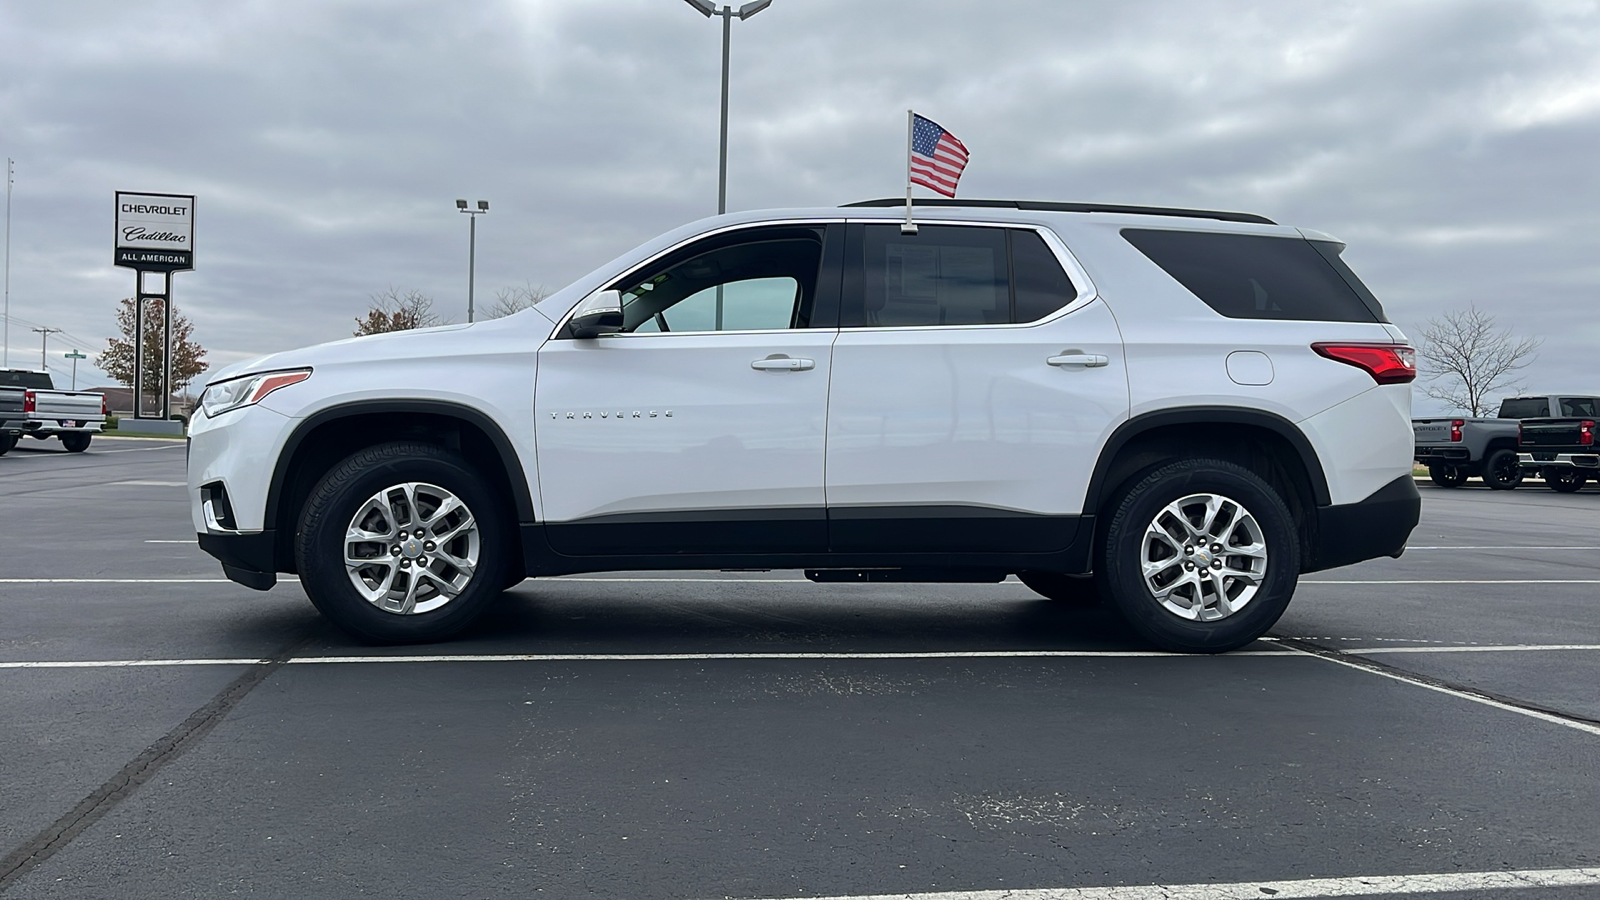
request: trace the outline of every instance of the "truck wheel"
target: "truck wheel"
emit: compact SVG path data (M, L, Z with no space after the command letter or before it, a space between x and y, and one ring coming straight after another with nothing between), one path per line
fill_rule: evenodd
M85 433L65 433L60 435L60 439L63 445L69 452L78 453L84 452L90 446L92 435Z
M13 432L0 432L0 455L3 455L10 451L17 443L19 435Z
M1299 573L1300 551L1295 526L1286 504L1273 487L1251 471L1233 463L1214 459L1191 459L1161 465L1144 473L1108 507L1099 577L1102 588L1133 628L1156 646L1170 651L1217 653L1237 649L1259 638L1278 620L1293 595Z
M1074 576L1039 570L1017 572L1019 578L1027 587L1044 597L1065 604L1088 606L1100 603L1101 595L1092 577Z
M1542 473L1546 483L1552 490L1563 493L1572 493L1580 491L1587 481L1587 474L1573 469L1562 467L1547 467Z
M1463 468L1440 462L1433 462L1428 465L1430 480L1437 486L1448 488L1459 487L1467 481L1468 475Z
M1486 458L1483 465L1483 480L1492 490L1513 490L1521 483L1523 475L1516 451L1502 448L1491 452Z
M359 639L383 643L429 642L444 639L468 627L501 592L513 548L511 524L485 481L461 457L431 444L395 441L361 450L332 468L312 492L305 505L293 543L302 584L313 604L337 625Z

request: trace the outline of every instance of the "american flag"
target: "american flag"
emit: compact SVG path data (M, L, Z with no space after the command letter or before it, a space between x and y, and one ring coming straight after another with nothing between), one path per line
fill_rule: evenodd
M968 160L968 151L960 141L936 123L919 115L914 114L909 165L910 183L922 185L949 197L955 197L957 184Z

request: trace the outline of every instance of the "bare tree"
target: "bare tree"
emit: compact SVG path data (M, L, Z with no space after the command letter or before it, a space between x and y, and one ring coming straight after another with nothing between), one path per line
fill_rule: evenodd
M371 305L365 317L356 319L357 328L353 334L360 336L421 328L442 324L442 320L432 309L433 299L416 290L409 290L402 294L393 286L384 291L370 295Z
M503 288L496 292L494 303L484 313L484 317L488 319L501 318L529 308L546 298L551 293L542 285L534 286L529 282L520 287L511 287Z
M1509 329L1497 329L1494 317L1473 307L1463 311L1452 311L1439 318L1430 318L1422 334L1419 349L1424 375L1432 383L1424 387L1425 396L1445 402L1475 418L1487 415L1491 408L1490 396L1499 392L1512 392L1521 388L1514 375L1532 362L1543 340L1536 338L1517 339Z

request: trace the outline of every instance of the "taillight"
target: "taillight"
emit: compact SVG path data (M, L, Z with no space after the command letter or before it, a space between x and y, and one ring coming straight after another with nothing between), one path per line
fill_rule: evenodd
M23 412L26 414L31 414L36 412L36 399L33 390L26 390L24 393L24 407Z
M1460 442L1463 440L1462 429L1464 425L1464 420L1453 420L1451 424L1451 442ZM1520 422L1519 424L1519 434L1520 432Z
M1387 344L1315 343L1311 348L1321 356L1363 369L1379 384L1403 384L1412 382L1416 379L1415 352L1413 348L1405 345Z
M1596 422L1591 420L1585 420L1580 423L1579 444L1587 446L1593 445L1595 440L1595 430Z
M101 412L102 417L107 417L109 414L108 404L105 395L102 395Z

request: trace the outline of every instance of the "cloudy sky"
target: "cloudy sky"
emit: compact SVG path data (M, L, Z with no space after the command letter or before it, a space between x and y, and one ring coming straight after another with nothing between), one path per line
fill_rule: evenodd
M10 363L38 365L38 325L66 329L52 340L50 367L66 373L65 349L100 350L135 276L110 264L114 190L197 194L196 271L175 276L176 301L216 364L348 335L375 291L420 289L447 318L465 320L467 220L453 210L456 197L492 202L478 233L478 298L525 283L558 287L642 240L715 211L720 29L680 0L273 0L265 2L12 0L0 5L0 153L17 161L11 220ZM729 208L834 205L903 191L904 110L911 106L947 126L973 151L961 195L1234 208L1333 233L1350 244L1345 256L1414 337L1428 317L1474 304L1545 344L1524 377L1531 388L1600 391L1600 261L1595 252L1600 230L1600 2L1358 2L782 0L734 29ZM102 373L83 366L79 386L105 384Z

